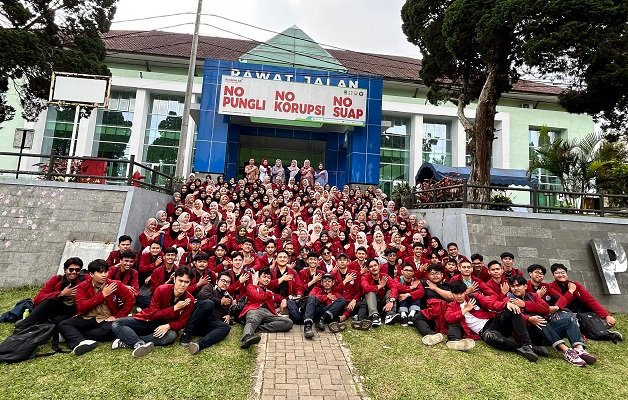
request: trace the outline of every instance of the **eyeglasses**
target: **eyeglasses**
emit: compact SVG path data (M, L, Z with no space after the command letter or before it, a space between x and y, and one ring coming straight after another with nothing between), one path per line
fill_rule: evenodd
M328 252L323 252L322 255L329 255L332 253Z
M75 273L80 272L81 268L68 268L68 271L71 273Z
M219 282L221 282L229 284L231 283L231 281L223 278L219 279Z

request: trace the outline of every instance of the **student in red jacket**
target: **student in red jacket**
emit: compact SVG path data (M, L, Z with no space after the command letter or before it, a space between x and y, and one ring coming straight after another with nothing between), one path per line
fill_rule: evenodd
M342 288L342 295L348 302L344 312L339 318L340 323L346 321L352 313L357 310L356 307L362 295L360 283L361 279L359 271L355 271L348 268L348 257L345 253L341 253L336 256L337 264L337 268L331 272L336 281L336 285ZM369 328L371 326L371 322L367 319ZM365 326L363 329L368 327Z
M213 272L208 269L208 262L209 256L205 253L200 253L195 256L190 272L191 281L187 290L195 297L205 285L212 284L215 280L215 276Z
M159 242L154 242L150 244L149 252L142 254L139 260L138 267L139 277L139 281L147 284L146 279L151 275L153 271L163 263L163 258L162 247Z
M292 329L293 323L289 318L278 316L275 310L275 306L283 300L281 296L268 289L271 278L271 272L269 268L265 268L259 271L259 276L258 285L249 284L246 288L246 295L248 300L240 316L245 322L240 347L244 349L248 348L252 345L259 343L261 337L255 331L270 332L285 332Z
M448 305L445 316L448 326L448 347L457 350L467 350L474 346L463 339L464 336L475 338L479 337L490 346L501 350L515 352L531 362L537 362L539 357L534 350L520 307L507 299L499 300L488 298L479 293L467 295L467 286L461 281L455 281L449 284L453 300ZM509 337L514 331L519 339L515 340Z
M505 298L510 288L503 275L503 269L500 262L496 260L493 260L488 263L488 268L491 278L485 282L496 294L497 298L500 299Z
M380 310L385 313L385 325L393 324L400 320L400 314L396 313L397 308L396 305L398 294L396 285L393 278L380 270L379 262L375 259L369 259L367 264L368 266L368 272L361 277L361 286L363 294L363 300L365 304L361 305L358 311L358 320L364 320L368 316L372 323L373 328L381 325Z
M500 255L502 267L504 271L504 276L507 281L514 276L523 276L523 272L519 269L514 267L514 259L515 259L513 254L509 252L504 252Z
M71 317L76 314L75 299L76 287L82 280L80 273L83 266L82 260L77 257L68 258L64 263L64 274L54 276L46 282L33 299L34 308L28 317L16 323L16 328L23 329L39 323L49 321L56 324Z
M559 263L553 263L550 268L555 280L549 284L548 288L556 291L561 294L555 305L562 309L568 309L575 313L593 312L610 328L616 326L616 320L590 293L583 285L578 282L569 280L567 267ZM609 331L608 340L615 341L622 341L623 337L620 332L614 331Z
M175 272L174 284L166 284L159 286L153 295L149 307L131 317L123 318L115 321L111 327L117 338L112 345L112 349L125 348L133 348L132 357L141 357L151 352L155 345L164 346L173 343L177 337L177 332L185 327L192 313L194 306L194 297L187 290L191 280L191 274L188 268L182 267Z
M447 306L447 302L452 300L452 295L449 288L449 284L444 280L443 267L438 264L432 264L427 268L428 279L422 281L422 283L425 293L421 300L421 309L414 320L414 325L417 330L422 336L422 343L428 346L432 346L442 342L445 338L443 334L447 329L445 319L445 310Z
M111 251L106 261L110 267L118 266L121 262L121 258L120 256L122 252L127 251L131 249L132 238L128 235L121 235L118 240L118 250Z
M121 261L114 266L109 268L107 276L108 279L120 281L122 283L132 292L134 296L138 296L139 292L139 283L137 270L133 269L136 257L136 254L131 250L125 250L120 253L120 259Z
M416 277L414 267L408 263L403 263L402 272L401 276L396 277L395 280L399 295L399 309L401 316L401 326L407 326L410 320L413 322L416 313L420 311L420 301L425 293L421 280Z
M458 267L460 274L454 276L450 281L451 282L458 280L460 280L467 285L467 294L475 292L479 292L488 297L494 296L495 292L487 285L478 278L473 275L473 268L471 262L464 260L460 262Z
M335 284L334 277L330 274L324 274L321 280L321 286L313 289L308 297L304 315L304 338L311 339L315 336L313 329L314 321L319 331L325 331L325 324L329 324L330 330L335 333L339 332L347 328L344 322L339 323L334 322L343 312L346 306L347 300L342 295L340 288ZM325 251L330 251L326 248Z
M527 269L530 278L527 284L527 293L535 293L549 305L552 312L559 310L559 307L554 305L557 301L561 294L554 289L549 288L549 284L544 282L543 281L547 271L546 268L538 264L531 264Z
M134 296L121 282L106 279L108 267L106 260L98 259L89 263L88 268L90 278L77 285L75 300L78 316L62 321L58 326L59 331L75 355L81 355L94 349L97 345L97 341L105 341L110 339L112 334L111 329L112 322L128 315L134 304Z
M412 251L413 255L404 259L404 263L410 264L414 269L414 274L417 279L427 279L426 272L427 267L429 264L429 260L423 246L422 242L413 242L412 245Z
M483 262L483 256L477 253L471 254L471 264L473 267L473 271L472 275L479 279L480 281L485 282L490 279L490 275L488 269Z
M583 340L576 317L569 311L551 315L549 305L534 292L526 293L527 287L527 282L525 278L518 276L511 279L510 284L511 290L509 294L512 302L521 308L529 330L536 333L540 331L546 342L563 354L563 358L572 365L581 367L596 362L596 358L585 350ZM568 338L571 344L571 348L565 344L564 337ZM540 353L533 347L538 354L547 356L547 353Z
M176 247L168 247L164 249L163 263L152 272L150 279L150 294L154 293L157 288L162 285L167 283L170 284L174 283L174 272L178 269L178 265L175 261L178 253Z

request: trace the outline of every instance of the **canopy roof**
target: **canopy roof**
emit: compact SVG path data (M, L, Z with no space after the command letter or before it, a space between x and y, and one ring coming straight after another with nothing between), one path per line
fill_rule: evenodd
M418 170L415 180L417 184L421 182L432 180L440 180L446 177L450 177L458 179L468 179L471 172L471 167L453 167L425 162ZM491 185L502 186L507 186L512 185L521 186L538 187L538 179L535 177L528 178L526 170L510 169L505 169L491 168L490 173L490 181Z

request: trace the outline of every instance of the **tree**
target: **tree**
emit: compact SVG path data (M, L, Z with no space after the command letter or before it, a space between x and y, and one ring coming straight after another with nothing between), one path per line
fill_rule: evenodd
M115 12L115 0L3 0L0 6L0 93L0 123L13 119L16 109L7 103L6 93L12 85L18 95L25 119L33 121L46 106L49 94L51 73L57 71L103 75L110 75L110 72L103 62L107 51L99 34L108 32Z
M616 60L620 63L618 71L628 71L624 46L609 52L609 57L594 57L593 50L598 50L601 42L617 47L626 42L626 17L628 13L627 2L618 0L407 0L402 9L403 31L410 42L418 46L423 56L420 77L429 88L428 99L433 104L449 101L457 105L459 119L470 139L467 148L472 157L472 170L468 181L473 184L489 185L490 179L490 168L496 108L503 92L508 92L519 78L524 68L542 73L565 71L579 78L562 98L571 105L566 99L581 99L601 96L602 88L611 84L610 76L621 77L618 72L601 75L606 70L599 64L603 60ZM477 102L474 122L465 117L464 110L473 100ZM471 191L472 198L477 201L488 201L490 193L486 190ZM578 112L599 112L602 106L584 110L572 106L571 110ZM599 83L594 92L584 86L588 81ZM611 102L614 107L621 106L621 93ZM610 22L619 22L617 28L609 28ZM623 75L624 82L628 82L628 74Z

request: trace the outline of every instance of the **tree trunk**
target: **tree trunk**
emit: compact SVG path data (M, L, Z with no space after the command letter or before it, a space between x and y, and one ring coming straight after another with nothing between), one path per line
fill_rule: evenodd
M490 175L492 148L494 137L494 124L497 104L501 95L498 89L498 73L495 66L489 67L487 79L478 99L474 123L472 127L469 149L472 157L471 173L468 182L471 184L482 185L490 185ZM491 189L475 189L471 188L469 192L470 201L483 202L490 202ZM487 208L489 207L480 205L476 208Z

